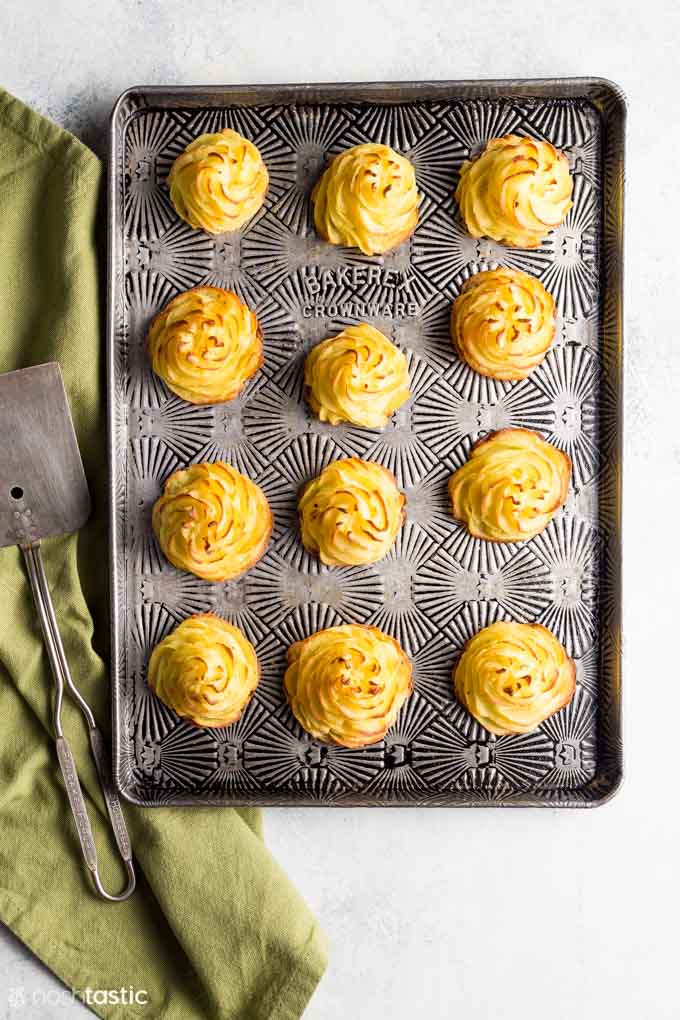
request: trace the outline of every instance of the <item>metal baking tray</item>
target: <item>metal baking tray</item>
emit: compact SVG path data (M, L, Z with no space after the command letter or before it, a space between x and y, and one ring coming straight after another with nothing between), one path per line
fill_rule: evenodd
M617 86L599 78L288 86L140 87L126 91L114 108L111 127L108 364L113 662L114 775L121 795L140 805L194 804L495 805L589 806L603 802L617 789L621 776L620 564L622 364L622 253L625 102ZM299 729L284 700L282 682L287 645L315 630L349 621L374 624L397 637L414 661L415 690L385 740L362 751L320 745ZM274 538L264 560L239 580L211 585L165 563L152 535L149 513L167 475L183 464L225 458L263 486L276 518ZM575 469L569 502L543 534L525 544L495 545L471 539L447 511L446 480L483 433L507 425L534 428L571 455ZM213 407L192 407L170 393L149 370L143 343L149 319L176 293L204 282L233 289L254 307L263 326L266 362L240 399ZM578 664L577 692L572 704L527 736L493 737L473 721L452 694L451 670L460 647L476 630L498 618L542 622L556 633ZM453 200L459 166L490 138L510 131L545 138L567 152L575 178L574 205L564 224L537 251L516 250L466 235ZM239 625L255 644L262 667L261 684L239 723L221 731L195 729L164 707L145 686L145 666L152 647L189 614L211 610ZM447 331L451 301L469 275L500 263L537 275L555 295L559 312L557 341L542 365L521 383L494 382L477 375L457 359ZM413 160L423 200L415 235L392 253L374 258L318 240L310 218L309 192L330 156L365 141L386 142ZM407 521L390 556L367 568L325 569L301 547L296 527L296 492L331 459L350 455L374 459L392 468L408 498ZM407 353L414 396L383 432L319 423L301 399L302 365L310 346L361 319L371 321ZM165 177L173 160L196 135L230 126L256 142L269 168L270 187L264 208L242 231L213 238L180 222L169 202Z

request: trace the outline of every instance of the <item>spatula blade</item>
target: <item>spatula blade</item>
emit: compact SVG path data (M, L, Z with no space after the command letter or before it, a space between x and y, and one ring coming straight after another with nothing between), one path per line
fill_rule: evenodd
M58 363L51 362L0 375L0 546L23 545L46 537L75 531L84 524L91 511L90 497L61 374Z

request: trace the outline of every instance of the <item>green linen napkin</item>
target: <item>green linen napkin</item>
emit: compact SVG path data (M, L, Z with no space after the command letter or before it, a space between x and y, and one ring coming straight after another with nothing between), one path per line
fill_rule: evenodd
M49 734L52 679L19 550L0 550L0 917L70 989L74 989L103 1017L181 1020L299 1018L326 966L325 938L302 901L263 844L259 810L181 808L144 810L123 805L137 862L138 888L131 899L121 904L103 904L90 891ZM46 568L72 673L105 733L109 733L106 465L104 387L95 230L102 176L99 160L77 140L5 93L0 94L0 372L55 359L61 364L94 505L93 518L78 535L49 540L44 546ZM123 874L112 845L82 719L66 700L65 728L77 761L100 854L102 878L108 889L122 889ZM117 1006L112 990L129 998L132 987L139 1002Z

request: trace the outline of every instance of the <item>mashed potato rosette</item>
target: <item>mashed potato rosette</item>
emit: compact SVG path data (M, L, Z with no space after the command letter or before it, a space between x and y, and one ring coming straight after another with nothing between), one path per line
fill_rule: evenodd
M238 628L213 614L198 614L186 619L155 647L150 656L147 673L149 686L162 701L180 716L201 727L225 727L238 720L259 682L259 666L254 647Z
M521 248L538 248L550 231L562 223L572 205L573 182L566 155L545 141L511 134L490 140L478 158L463 163L455 196L468 231L475 238L485 236L502 243Z
M168 186L172 203L179 216L193 227L214 235L240 229L262 206L268 188L269 180L267 169L258 149L253 143L233 130L225 129L219 132L204 134L192 141L174 162L168 176Z
M379 330L365 323L348 327L341 333L320 343L308 353L305 364L305 393L312 410L323 420L335 425L345 421L368 428L383 429L389 418L410 396L408 367L405 355Z
M380 741L395 721L399 710L412 690L412 665L407 655L395 640L375 627L349 624L320 631L292 645L288 651L288 666L284 679L284 687L293 713L302 727L316 739L352 748L359 748Z
M571 476L571 460L566 454L545 441L536 433L526 429L508 428L491 434L474 445L467 462L452 475L448 484L453 516L464 523L473 537L500 542L515 542L529 539L543 530L566 500Z
M382 254L398 246L412 233L418 223L418 208L421 197L418 192L414 168L410 161L386 145L367 143L350 148L335 157L316 185L312 194L316 230L323 239L337 245L357 247L366 255Z
M394 474L380 464L355 458L334 461L304 487L298 505L302 542L309 551L316 553L325 565L360 565L373 563L383 558L391 548L404 520L405 497L398 488Z
M170 301L152 321L147 338L147 347L153 370L173 392L192 404L212 404L231 400L239 394L246 383L263 364L262 334L256 314L233 292L212 286L200 286L182 293Z
M273 525L272 514L264 493L256 484L226 462L196 464L177 471L167 479L161 496L154 505L152 517L153 528L163 553L174 566L207 580L217 582L237 577L254 565L266 551Z
M492 378L509 381L523 379L543 360L555 337L555 301L538 279L515 269L500 268L477 273L467 280L452 307L451 322L451 336L460 357L476 372Z
M481 630L467 643L454 671L454 684L456 695L465 708L491 733L499 735L528 733L567 704L574 696L576 677L575 664L556 637L542 625L510 622L497 622Z

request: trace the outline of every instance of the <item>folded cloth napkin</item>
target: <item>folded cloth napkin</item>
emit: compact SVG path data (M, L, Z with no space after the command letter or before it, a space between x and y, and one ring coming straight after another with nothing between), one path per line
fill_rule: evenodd
M124 805L137 863L138 887L130 901L105 905L90 892L50 736L52 679L19 550L9 547L0 554L0 919L101 1017L189 1020L225 1018L299 1018L325 968L325 938L302 901L264 846L258 810L183 808L146 810ZM5 93L0 96L0 372L55 359L61 365L95 508L92 519L78 535L49 540L43 545L47 572L72 675L108 734L109 691L106 664L108 633L105 408L95 228L102 176L99 161L85 146ZM65 728L74 751L100 853L102 877L107 889L122 888L123 875L111 842L82 719L66 700Z

